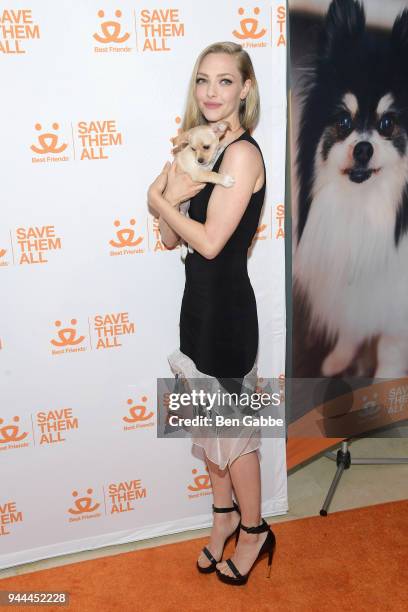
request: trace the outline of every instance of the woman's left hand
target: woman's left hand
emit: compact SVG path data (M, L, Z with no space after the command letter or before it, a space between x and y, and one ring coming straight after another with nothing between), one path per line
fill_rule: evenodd
M168 177L168 173L171 166L170 162L166 162L162 170L150 186L148 190L148 204L158 212L160 212L158 202L158 198L161 196L167 185Z

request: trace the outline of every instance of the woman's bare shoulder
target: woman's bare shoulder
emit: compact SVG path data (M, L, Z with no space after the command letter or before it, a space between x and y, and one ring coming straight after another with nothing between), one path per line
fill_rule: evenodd
M251 142L244 140L239 140L230 144L225 151L223 161L240 164L244 163L248 163L257 165L258 163L262 164L262 157L258 148Z

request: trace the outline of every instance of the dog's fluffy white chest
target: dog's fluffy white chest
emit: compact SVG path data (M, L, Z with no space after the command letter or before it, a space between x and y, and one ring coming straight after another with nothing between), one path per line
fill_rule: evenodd
M400 184L392 188L384 178L380 177L361 185L357 185L343 178L321 185L316 182L313 200L294 260L294 277L307 294L311 307L312 325L321 329L323 326L331 339L340 331L351 334L357 341L381 333L399 334L408 332L408 238L404 235L396 249L394 241L394 232L397 207L401 197L402 189Z

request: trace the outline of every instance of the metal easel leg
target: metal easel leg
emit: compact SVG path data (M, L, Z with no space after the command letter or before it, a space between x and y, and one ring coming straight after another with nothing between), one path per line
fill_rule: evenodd
M340 448L336 453L333 451L328 451L323 455L328 458L337 462L337 470L330 487L320 512L320 516L327 516L328 509L344 470L349 469L351 464L361 465L380 464L408 464L408 457L398 458L362 458L352 459L349 449L349 441L343 441Z

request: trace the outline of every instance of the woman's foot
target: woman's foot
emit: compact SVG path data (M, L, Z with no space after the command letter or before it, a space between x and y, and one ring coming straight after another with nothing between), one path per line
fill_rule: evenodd
M240 520L240 515L236 510L228 513L222 513L214 512L214 519L209 542L206 546L207 548L215 559L220 559L222 554L226 539L236 530ZM201 553L197 561L199 567L206 568L210 566L211 562L203 551Z
M248 573L254 563L263 544L267 537L268 533L267 531L257 534L251 533L247 533L241 529L239 535L239 539L234 554L230 558L233 563L241 574L244 575ZM219 571L228 576L234 577L234 574L226 562L227 561L222 561L216 564L216 567Z

